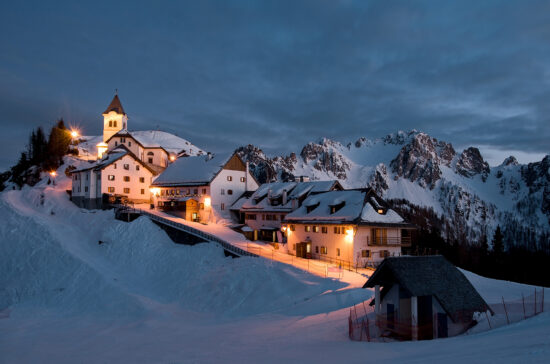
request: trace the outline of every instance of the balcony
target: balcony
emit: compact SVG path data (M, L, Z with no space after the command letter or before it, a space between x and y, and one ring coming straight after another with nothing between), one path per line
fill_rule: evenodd
M411 238L409 237L367 237L367 246L392 246L411 247Z

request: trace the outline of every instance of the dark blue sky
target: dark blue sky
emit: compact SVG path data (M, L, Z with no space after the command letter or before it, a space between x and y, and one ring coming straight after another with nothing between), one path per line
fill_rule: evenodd
M132 130L155 128L173 132L210 151L227 151L248 143L259 145L268 153L286 153L300 150L302 145L323 136L346 142L362 136L374 138L399 130L419 129L458 147L481 146L487 157L501 158L510 151L523 151L524 162L550 152L550 1L356 1L174 1L80 2L74 1L3 2L0 12L0 123L4 129L0 158L1 170L12 164L22 149L32 128L41 125L47 128L59 117L93 135L101 134L103 112L117 87Z

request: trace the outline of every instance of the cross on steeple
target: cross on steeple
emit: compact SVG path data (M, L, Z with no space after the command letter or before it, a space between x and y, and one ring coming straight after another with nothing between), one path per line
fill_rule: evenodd
M115 88L115 95L118 95L118 90L119 89Z

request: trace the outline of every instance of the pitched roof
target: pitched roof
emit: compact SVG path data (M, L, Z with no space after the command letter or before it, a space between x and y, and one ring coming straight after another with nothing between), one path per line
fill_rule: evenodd
M351 223L365 225L413 228L413 225L406 223L400 215L389 207L381 198L376 195L372 189L367 188L365 189L359 189L313 193L306 198L298 209L286 215L285 220L289 221L298 222Z
M85 167L74 170L70 173L80 172L92 169L96 171L100 170L115 162L123 157L127 155L131 157L154 175L157 175L159 172L150 165L141 161L128 149L124 145L120 145L111 151L105 154L101 160L96 161Z
M110 137L107 141L108 142L114 137L131 137L144 148L160 148L165 150L169 155L170 153L177 154L184 153L188 155L199 155L205 153L201 149L184 139L173 134L167 132L156 130L134 131L129 131L126 129L122 129Z
M159 175L157 179L153 182L152 186L173 186L196 185L209 184L233 155L223 157L215 156L212 159L204 155L200 156L184 157L179 158L167 167L163 173Z
M126 115L126 114L119 99L117 94L116 94L107 108L103 113L103 114L107 114L112 111L115 111L116 113Z
M462 317L471 319L471 315L475 312L484 312L491 309L475 289L467 278L453 265L442 256L402 256L386 258L365 284L363 288L372 287L379 285L388 287L396 283L412 296L426 296L431 295L435 296L443 308L454 322L460 321Z

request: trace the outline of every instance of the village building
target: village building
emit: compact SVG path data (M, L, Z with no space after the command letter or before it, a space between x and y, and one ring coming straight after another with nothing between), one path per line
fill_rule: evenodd
M247 192L236 201L231 207L235 219L247 226L242 230L248 238L252 240L261 240L280 243L284 241L281 231L282 222L288 213L292 212L302 205L303 201L311 194L343 189L338 181L321 181L301 182L276 182L263 184L254 192Z
M72 181L71 200L78 206L92 209L101 208L110 203L121 202L148 203L152 200L149 188L153 178L158 172L138 158L124 146L119 146L106 153L103 158L71 172Z
M443 338L461 334L477 323L474 317L476 312L483 313L492 310L483 299L465 276L442 256L405 256L386 258L365 284L363 288L375 288L375 297L370 304L375 306L375 311L377 318L377 325L383 332L383 336L394 336L401 339L424 339Z
M234 153L228 157L213 156L209 154L205 156L183 157L179 158L154 180L152 187L156 205L159 209L188 220L199 222L214 222L220 219L230 219L230 207L245 191L252 191L258 189L258 183L248 169L248 164L244 163L237 154Z
M79 158L87 160L91 163L72 172L73 184L71 191L73 200L79 206L94 208L99 208L103 206L109 201L128 201L136 203L147 203L152 202L150 188L152 177L158 175L172 162L181 156L200 155L204 152L186 140L172 134L158 130L128 131L128 116L116 94L103 114L103 135L96 137L83 137L84 141L78 144ZM113 159L123 154L123 161L111 164ZM107 176L100 181L103 173ZM103 170L110 170L106 174Z
M285 216L282 228L287 236L287 244L289 253L299 257L319 259L336 263L348 267L354 267L377 266L385 257L401 255L402 247L407 247L411 245L410 232L416 227L404 221L398 213L388 207L387 203L377 196L371 188L362 189L335 191L313 194L307 197L299 208Z

